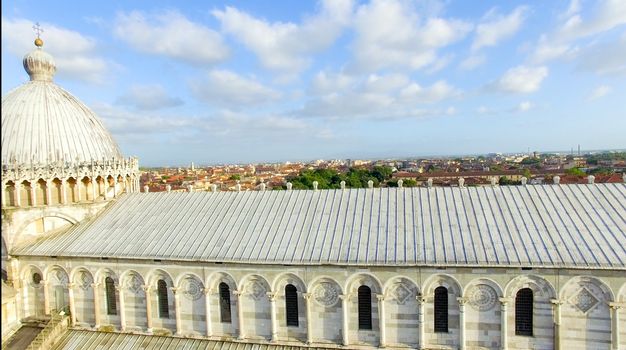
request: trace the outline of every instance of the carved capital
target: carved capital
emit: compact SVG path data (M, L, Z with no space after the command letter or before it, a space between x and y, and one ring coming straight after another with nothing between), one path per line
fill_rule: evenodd
M378 301L384 301L385 299L385 295L383 294L376 294L376 297Z
M351 295L349 294L341 294L337 297L343 301L344 301L348 302L350 299Z
M148 285L142 285L141 287L146 293L151 291L152 290L152 286Z
M512 301L511 298L507 298L501 297L503 298L499 298L499 300L502 306L507 306L508 304L508 303Z
M209 295L213 294L213 289L209 288L203 288L202 291L205 295Z
M244 294L244 292L243 291L235 290L234 289L233 294L239 297L240 296Z
M76 283L68 283L67 286L68 289L72 289L76 288L77 284L76 286Z
M100 283L91 283L90 286L95 289L99 288L102 284Z
M609 302L607 303L610 309L611 308L613 310L619 310L623 308L625 308L626 304L625 306L624 303L614 302Z
M459 297L457 298L457 302L458 302L460 306L463 306L467 303L467 299L466 298Z
M310 300L312 296L312 293L302 293L303 298L306 300Z
M180 288L176 287L170 287L170 289L175 296L175 297L178 296L178 291L179 293Z
M565 301L563 300L555 299L551 299L550 301L553 305L558 307L558 306L562 305Z
M266 294L267 296L270 301L270 302L274 302L275 301L277 296L278 296L278 293L274 292L267 292Z

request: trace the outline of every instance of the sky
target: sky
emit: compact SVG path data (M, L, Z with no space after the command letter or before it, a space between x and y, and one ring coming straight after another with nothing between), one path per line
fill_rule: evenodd
M137 156L142 166L166 166L314 160L323 159L401 158L422 156L569 150L580 145L582 149L626 149L626 0L511 1L403 1L399 0L255 1L45 1L18 0L2 2L2 95L29 80L21 65L22 56L34 49L33 23L40 22L45 50L53 55L58 66L54 81L83 101L100 117L127 156Z

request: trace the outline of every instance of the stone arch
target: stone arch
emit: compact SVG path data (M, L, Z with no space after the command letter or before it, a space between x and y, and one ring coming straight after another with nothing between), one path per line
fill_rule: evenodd
M21 269L20 277L24 283L23 307L25 316L39 317L43 317L45 313L44 301L45 297L45 289L44 284L47 283L44 272L38 267L32 264L28 264ZM34 279L35 272L37 273L41 279L38 284Z
M39 205L49 204L50 198L47 198L46 193L47 184L45 180L43 178L39 178L36 183L35 190L36 204Z
M105 279L106 277L110 277L114 280L116 285L120 284L119 283L119 277L116 272L109 268L102 268L97 270L94 276L96 283L100 283L104 286Z
M48 204L51 205L55 205L62 204L62 186L63 186L62 182L59 178L55 178L49 182L50 186L51 186L50 191L51 198L48 199Z
M346 282L345 286L346 294L356 293L358 288L362 285L365 285L369 287L373 293L382 294L382 282L375 276L371 274L367 273L356 273L349 277Z
M134 269L124 271L120 276L119 287L123 291L124 303L124 310L119 310L124 313L127 330L138 330L140 331L147 327L147 318L145 300L146 302L146 293L144 288L146 284L142 275Z
M239 296L241 297L239 305L245 310L249 310L257 314L255 318L244 318L244 331L246 338L259 339L271 339L271 320L270 313L271 307L267 293L271 291L271 287L269 283L263 276L256 274L251 274L242 278L239 284L240 292L244 292Z
M96 188L95 194L96 198L94 198L94 200L102 196L106 193L105 178L99 175L94 179L96 180L92 179L92 186L95 186Z
M78 266L71 270L69 278L74 285L74 301L75 305L74 309L76 314L75 318L77 325L88 327L95 324L94 289L92 285L95 280L91 272L85 266Z
M25 180L21 182L19 193L21 206L33 206L33 202L34 198L32 196L31 185L32 185L30 181L26 180Z
M471 339L472 343L481 348L500 347L501 331L501 306L500 299L503 295L503 291L500 285L490 278L482 277L470 281L465 287L463 293L463 297L466 302L465 312L466 318L473 321L466 323L466 329L469 334L481 334L477 338Z
M67 197L68 201L73 203L81 201L80 200L79 195L79 191L78 187L79 185L75 177L69 177L66 182L67 182Z
M68 292L69 275L63 267L59 265L51 265L44 270L45 278L49 285L48 290L51 310L61 311L65 311L65 313L69 313L69 290Z
M555 298L557 294L555 289L551 283L543 277L535 275L522 275L516 277L507 283L505 287L504 294L505 298L515 298L517 292L523 288L530 288L534 293L536 298L542 298L548 300Z
M396 276L386 281L383 288L385 308L384 319L385 324L392 324L401 322L402 327L388 327L387 334L387 345L394 346L407 346L411 347L418 342L418 332L407 332L407 329L418 329L418 321L417 317L419 309L416 296L420 294L420 290L417 284L413 280L406 276Z
M146 275L147 286L150 286L149 292L152 305L152 309L153 315L152 319L154 328L160 328L172 332L176 332L176 320L175 316L176 308L175 297L172 288L175 288L174 280L168 272L162 269L151 269ZM159 309L160 302L158 288L158 281L162 279L165 283L167 288L167 302L168 306L167 315L162 314Z
M234 292L238 290L237 284L233 276L226 272L219 271L211 274L207 277L206 285L210 288L211 292L209 299L211 310L216 310L210 313L213 334L219 335L234 336L238 334L238 314L237 309L239 306L236 300ZM231 322L222 322L221 312L220 291L219 286L222 282L229 286L230 312Z
M276 309L278 325L278 337L282 339L306 341L307 336L306 329L306 306L303 294L307 292L306 283L294 273L286 272L280 274L274 279L273 286L273 290L276 294ZM292 325L290 326L287 325L287 301L285 291L287 285L293 285L296 289L297 301L295 305L297 309L298 319L297 327Z
M617 294L616 301L621 302L626 302L626 283L624 283L619 290Z
M311 319L315 320L319 320L319 327L312 327L313 334L312 335L313 341L341 343L342 339L342 326L343 322L342 309L342 303L339 296L343 294L342 286L334 279L328 276L319 276L311 281L308 285L310 293L310 299Z
M561 306L562 332L566 334L575 334L580 335L575 339L565 338L563 342L563 348L582 346L586 348L608 348L611 341L611 334L605 330L611 329L611 317L608 303L614 300L614 295L609 286L600 279L592 276L576 276L567 281L562 287L559 293L560 300L564 302Z
M365 343L374 346L378 346L380 341L379 331L380 315L377 295L382 294L382 282L375 276L368 273L356 273L349 277L346 282L345 287L346 292L349 296L348 309L349 314L356 315L347 323L350 330L354 329L356 332L350 342L356 341L360 343ZM359 329L360 323L360 310L359 289L363 286L368 287L371 293L370 298L371 314L369 315L371 322L371 329Z
M425 322L425 334L437 334L437 338L431 338L428 345L459 347L460 317L459 318L460 310L457 298L461 297L462 287L456 278L448 274L439 273L428 277L424 282L422 293L426 297L426 301L423 305L423 310ZM435 289L439 287L445 287L448 292L448 332L444 333L435 333L434 324L435 311L434 302Z
M204 289L204 285L201 278L195 274L191 273L187 273L178 277L176 284L179 303L180 311L182 315L187 315L182 320L181 329L182 335L201 336L206 333L206 310Z
M5 183L5 184L3 189L4 193L5 202L3 203L8 207L12 207L16 206L15 198L16 194L16 189L15 182L10 180Z

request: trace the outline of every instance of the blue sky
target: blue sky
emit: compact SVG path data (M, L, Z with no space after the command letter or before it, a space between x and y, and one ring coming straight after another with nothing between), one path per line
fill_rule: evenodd
M140 1L52 2L16 0L2 2L2 95L29 79L21 66L21 58L34 47L33 23L41 22L46 50L54 56L58 67L55 81L82 100L100 116L126 154L139 157L142 166L261 162L343 158L377 158L500 152L567 150L580 144L583 149L626 149L626 0L573 1L411 1L389 0L353 1Z

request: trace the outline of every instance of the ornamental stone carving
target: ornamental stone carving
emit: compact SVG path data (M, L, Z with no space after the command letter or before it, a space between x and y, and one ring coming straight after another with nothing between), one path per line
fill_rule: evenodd
M185 284L183 288L183 295L188 299L193 300L197 300L201 298L203 294L203 289L200 283L196 280L192 278L189 278L185 280Z
M413 294L413 293L405 284L401 283L398 283L393 286L391 291L391 295L398 303L399 304L404 304Z
M81 271L79 275L78 284L78 285L82 290L86 291L90 286L93 281L88 273L84 271Z
M333 284L329 282L322 282L318 284L313 293L314 298L317 303L323 306L328 307L335 305L339 299L339 295L337 290Z
M260 300L262 296L266 295L267 292L263 285L258 281L255 280L249 283L248 290L254 300Z
M571 303L581 311L581 312L586 313L595 307L599 302L598 298L595 297L588 289L583 287L576 295L572 298Z
M135 294L139 294L142 290L143 283L137 275L133 274L131 278L130 279L128 287L130 291L131 291Z
M468 293L469 304L477 311L486 311L492 309L495 305L498 298L496 291L490 286L485 284L479 284L472 287Z

